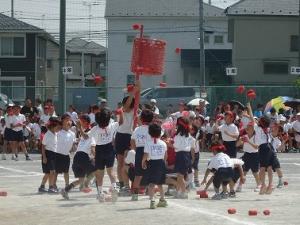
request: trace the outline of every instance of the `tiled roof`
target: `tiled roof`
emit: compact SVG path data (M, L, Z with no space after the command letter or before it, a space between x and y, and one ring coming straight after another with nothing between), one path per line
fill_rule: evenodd
M13 18L10 17L0 13L0 32L10 32L14 31L15 32L35 32L37 33L44 32L43 30L37 27L24 22L17 19Z
M274 15L279 16L299 16L299 0L242 0L231 6L226 9L227 15L257 15L270 16Z
M93 54L98 55L106 51L106 48L103 46L94 42L93 41L89 42L80 38L74 38L72 39L66 43L66 50L72 53L79 53L83 52L87 54Z
M189 16L194 17L199 15L199 0L107 0L106 3L105 17L160 17L185 17ZM223 9L204 3L204 13L206 17L216 17L225 16Z

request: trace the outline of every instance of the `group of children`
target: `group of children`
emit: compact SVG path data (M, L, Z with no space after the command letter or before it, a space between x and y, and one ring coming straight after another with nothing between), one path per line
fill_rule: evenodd
M249 103L239 118L240 124L236 123L237 115L229 110L219 114L213 119L206 118L200 115L193 116L187 111L183 111L173 114L163 122L157 119L154 112L147 108L141 109L138 118L138 126L133 128L134 120L133 116L134 100L133 96L129 96L123 99L122 107L114 112L116 120L112 119L112 112L105 107L93 109L93 116L84 114L76 120L74 114L66 113L59 118L49 115L40 118L40 132L43 178L38 192L56 193L60 192L64 199L69 199L69 191L80 184L80 191L90 192L90 181L95 177L98 202L106 201L107 193L103 187L105 170L110 178L112 201L117 201L118 196L124 196L124 192L131 195L132 201L138 201L138 195L146 190L150 198L150 209L167 206L166 196L173 188L175 197L181 199L187 199L189 190L194 187L200 187L198 171L200 150L208 148L212 151L213 155L207 166L205 174L201 183L206 191L212 183L216 194L211 198L217 200L229 197L235 197L236 193L242 191L247 172L251 170L256 182L255 190L262 194L271 194L273 190L273 172L277 172L279 179L278 188L283 187L282 173L276 152L284 150L289 139L284 136L284 127L282 123L273 122L266 116L259 118L254 117ZM7 109L4 127L4 140L8 142L13 152L13 157L17 157L18 148L22 149L29 161L24 140L24 130L27 126L26 119L20 112L20 107L14 106ZM297 115L292 127L296 138L300 137L300 130L297 125L300 121L300 114ZM70 152L75 152L71 166L76 180L70 183L69 179L70 157ZM65 187L59 191L56 184L59 173L64 175ZM239 160L236 156L240 148L245 153ZM159 203L155 202L156 186L160 196ZM115 158L117 161L117 179L114 173ZM164 192L163 185L168 185L168 191ZM266 180L266 173L268 178L268 184ZM44 187L49 183L49 188ZM208 179L209 174L213 175Z

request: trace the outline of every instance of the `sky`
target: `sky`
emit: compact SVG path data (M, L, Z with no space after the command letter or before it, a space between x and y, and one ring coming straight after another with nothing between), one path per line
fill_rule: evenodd
M78 37L94 41L105 46L105 38L106 22L104 18L105 4L106 0L67 0L67 15L66 30L67 28L66 37L68 40L74 37ZM59 31L59 16L60 0L14 0L14 4L15 18L19 19L23 21L44 29L53 36L58 39ZM11 4L11 0L0 0L0 13L10 16ZM222 8L225 8L239 0L212 0L212 4ZM91 29L89 29L89 21L91 25ZM91 10L91 18L90 14L89 7ZM208 0L204 0L204 2L208 2ZM91 32L89 37L89 31Z

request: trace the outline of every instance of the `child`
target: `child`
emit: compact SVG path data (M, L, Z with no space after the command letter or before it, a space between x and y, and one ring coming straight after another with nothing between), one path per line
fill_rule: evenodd
M207 177L211 171L214 172L213 181L214 188L215 190L215 194L212 198L212 200L220 200L226 197L226 188L225 188L227 184L233 181L234 174L233 169L234 165L232 161L229 157L228 155L223 153L226 149L224 145L212 145L211 149L214 155L212 159L209 162L202 184L208 183L206 181ZM222 183L223 191L220 195L219 190L219 189Z
M236 142L239 136L239 131L237 127L233 122L235 119L234 113L230 111L226 111L228 112L225 112L225 124L222 125L217 129L221 132L222 136L223 143L226 149L226 155L227 153L230 158L235 158L237 157Z
M133 150L134 148L136 152L135 159L135 177L133 185L133 191L132 198L133 202L138 200L138 195L141 181L145 171L143 170L142 165L142 161L144 153L144 148L146 141L150 138L148 128L148 124L152 122L153 118L153 112L147 109L144 109L141 113L140 120L141 118L142 125L136 128L133 133L131 139L131 145Z
M3 118L1 118L0 125L0 143L2 151L2 160L6 160L6 149L4 143L5 142L4 137L5 127L6 129L5 124L5 119Z
M48 193L57 193L57 191L55 188L55 153L57 149L57 133L61 128L61 124L59 120L57 118L51 117L49 120L47 128L48 128L48 130L44 136L43 138L42 145L42 168L44 175L41 185L39 188L39 192L42 193L47 192L46 188L45 190L45 185L48 179L49 179L49 186Z
M259 165L258 140L259 138L255 132L254 127L255 124L253 122L249 122L247 125L245 130L246 134L240 138L237 144L239 146L243 146L243 148L244 154L242 158L244 162L244 172L245 176L250 169L256 181L256 187L254 191L259 193L260 187L260 182L258 173L259 169ZM242 183L240 182L237 188L236 192L241 192L242 190Z
M71 117L67 114L65 114L61 116L62 128L57 134L57 150L55 156L55 170L56 176L55 183L56 185L56 181L58 174L64 173L65 186L66 188L69 184L69 176L70 158L69 153L73 150L73 146L76 140L76 138L74 132L70 131L70 130L72 123Z
M12 139L11 143L12 147L12 150L15 154L15 160L18 161L18 152L19 146L25 154L26 160L31 160L27 152L25 144L24 137L23 129L25 126L26 119L24 115L22 114L20 114L20 106L16 105L12 107L14 108L13 109L14 115L11 122L12 134Z
M194 158L193 162L192 167L194 170L194 183L196 187L200 187L199 178L199 170L198 166L200 157L200 147L202 142L204 138L204 133L200 128L199 130L195 137L196 139L195 138L194 154Z
M114 202L117 200L118 194L116 183L115 175L113 174L113 170L115 155L112 143L114 135L119 125L123 123L123 118L122 113L120 113L119 122L110 123L111 115L110 110L104 108L99 111L101 112L96 113L95 118L96 122L98 125L93 127L88 134L89 137L94 138L96 143L95 164L95 170L96 168L95 177L96 175L98 193L97 198L99 202L105 202L105 195L103 191L103 187L104 169L106 168L107 173L110 179L112 187L112 201Z
M258 150L259 154L260 164L259 179L260 177L261 186L259 194L271 194L272 192L273 173L272 168L274 157L274 152L272 151L272 147L270 144L270 142L268 134L268 129L270 124L270 120L268 117L264 116L259 119L258 124L254 126L255 131L257 134L257 145L259 146ZM247 105L250 117L252 122L256 122L253 116L252 109L250 103L247 103ZM265 179L265 174L267 170L269 182L268 187L266 186Z
M178 187L178 191L177 198L186 199L188 198L186 191L185 176L187 176L188 172L191 167L191 155L192 149L195 144L194 143L194 138L189 134L190 128L189 120L188 119L183 117L179 117L177 120L177 130L176 135L174 138L174 146L176 154L175 169L177 175Z
M6 112L7 110L7 114L5 116L5 123L4 138L4 142L3 147L5 150L3 151L9 152L8 149L9 147L11 151L12 150L11 148L12 134L12 130L11 126L14 112L13 114L13 111L12 106L8 106ZM11 158L12 160L16 160L16 156L15 156L14 152L12 152L12 156ZM7 158L5 157L4 157L5 159Z
M90 175L91 174L95 171L95 168L89 156L91 154L95 154L95 146L96 144L94 138L91 138L85 139L81 136L73 161L72 168L75 178L79 178L75 181L74 181L69 185L62 189L61 194L65 199L69 199L68 192L79 184L83 186L85 177ZM88 132L90 129L90 117L87 115L81 115L79 121L78 126L82 127L84 132Z
M165 165L167 154L166 155L167 149L166 143L160 140L161 132L161 127L156 124L150 124L149 127L149 134L152 138L145 143L144 153L142 161L142 167L147 170L147 183L149 184L148 189L149 194L150 198L150 209L154 209L157 207L166 207L167 203L164 197L164 191L162 186L165 182L166 174L166 169ZM154 192L155 185L157 185L160 193L160 198L159 202L156 206L154 197L155 191Z

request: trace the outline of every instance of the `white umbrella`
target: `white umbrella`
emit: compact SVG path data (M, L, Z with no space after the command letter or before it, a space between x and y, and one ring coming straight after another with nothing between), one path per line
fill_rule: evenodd
M204 99L200 98L197 98L192 100L187 104L190 105L195 106L199 106L199 102L202 101L204 101L206 106L207 105L210 103Z

